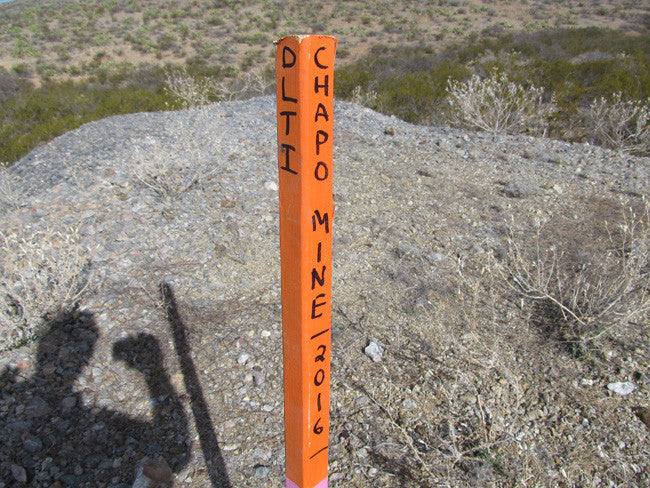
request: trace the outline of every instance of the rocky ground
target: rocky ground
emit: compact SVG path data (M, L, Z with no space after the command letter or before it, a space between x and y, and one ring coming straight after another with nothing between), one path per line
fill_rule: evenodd
M627 206L640 210L649 191L650 159L621 155L597 147L521 136L494 136L446 128L413 126L346 102L335 103L334 273L330 487L537 486L647 486L650 482L650 360L647 316L612 329L577 354L538 307L509 290L504 266L511 239L586 252L623 218ZM0 486L131 486L135 463L145 455L162 455L172 467L180 487L281 487L284 466L275 99L266 97L189 111L117 116L86 125L36 149L8 170L18 183L18 202L4 201L2 227L8 232L31 234L40 229L76 226L90 257L90 285L77 314L47 326L33 344L2 353L0 379ZM188 156L200 181L178 195L162 196L143 184L134 167L173 156Z

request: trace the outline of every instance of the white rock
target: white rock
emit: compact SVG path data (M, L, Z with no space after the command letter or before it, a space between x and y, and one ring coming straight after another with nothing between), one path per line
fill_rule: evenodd
M243 366L244 365L249 361L250 357L250 355L246 353L243 353L238 356L237 361L238 364Z
M276 182L272 181L266 181L264 184L265 189L269 190L270 191L276 191L278 190L278 186Z
M417 405L413 400L409 398L405 398L402 402L402 406L406 409L412 409L418 406Z
M607 388L617 394L623 396L631 394L636 388L635 384L631 382L615 382L607 384Z
M382 347L376 342L370 341L369 345L364 350L366 355L371 358L374 362L378 362L382 361L383 357L383 353L384 351Z

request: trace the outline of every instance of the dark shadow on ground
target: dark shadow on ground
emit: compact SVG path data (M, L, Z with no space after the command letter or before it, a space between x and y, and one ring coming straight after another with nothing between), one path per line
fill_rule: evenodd
M187 329L179 314L178 307L171 285L163 282L160 287L162 297L171 329L176 350L179 360L186 390L190 397L190 403L200 441L201 447L211 482L212 488L232 488L214 429L207 404L205 400L195 366L190 353L191 351L187 337Z
M189 460L188 421L179 397L173 388L163 364L163 356L157 339L147 333L129 337L114 344L113 356L143 374L152 400L153 420L149 422L134 418L122 412L84 405L81 394L72 388L93 354L98 335L97 326L91 314L81 313L51 323L39 340L36 370L31 377L23 380L16 369L6 369L0 376L0 478L6 486L129 487L133 481L135 464L144 456L162 456L177 474Z

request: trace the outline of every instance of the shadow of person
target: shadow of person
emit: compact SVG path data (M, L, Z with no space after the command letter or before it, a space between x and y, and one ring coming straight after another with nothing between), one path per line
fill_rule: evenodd
M51 323L39 341L35 373L28 379L20 378L17 370L8 367L0 376L0 479L6 486L83 487L126 487L133 481L135 464L145 456L162 456L169 464L173 472L179 472L189 460L188 423L184 409L163 365L163 358L158 342L153 336L145 334L127 338L114 344L113 355L144 375L152 404L152 421L147 421L134 418L123 412L84 405L80 393L74 390L74 384L93 354L98 335L97 327L91 314L81 313Z

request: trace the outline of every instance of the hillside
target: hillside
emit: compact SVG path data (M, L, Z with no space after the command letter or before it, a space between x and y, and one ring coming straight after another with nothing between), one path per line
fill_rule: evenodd
M647 32L649 7L643 3L622 0L546 2L473 0L457 1L438 0L425 2L412 0L367 2L354 0L305 1L291 0L280 2L256 0L239 1L157 0L42 0L15 0L0 6L0 66L38 83L44 79L85 78L101 70L114 70L123 65L203 63L236 73L267 69L273 57L272 41L286 35L296 33L326 33L339 38L339 63L354 61L367 54L376 45L440 49L471 34L486 31L536 31L553 27L606 27L627 32Z
M650 425L650 341L647 305L650 227L643 199L650 193L650 159L623 155L594 146L520 136L497 136L453 129L413 125L340 100L335 108L332 414L330 486L339 488L465 486L523 487L648 486L650 469L647 438ZM247 101L214 104L198 110L124 115L89 123L38 148L9 168L16 200L3 193L2 232L48 243L49 229L78 228L78 247L86 250L91 266L81 269L90 282L77 313L40 332L34 342L1 354L0 399L0 486L29 486L130 487L134 463L145 454L163 454L184 486L283 487L282 408L277 176L274 98L264 97ZM176 163L200 179L182 193L162 195L147 187L137 171L145 162ZM555 306L555 280L580 294L575 319ZM622 275L635 278L630 289L618 287L623 303L604 302L598 286L613 286ZM375 363L363 353L371 339L383 347L383 360ZM517 284L545 285L548 298Z

